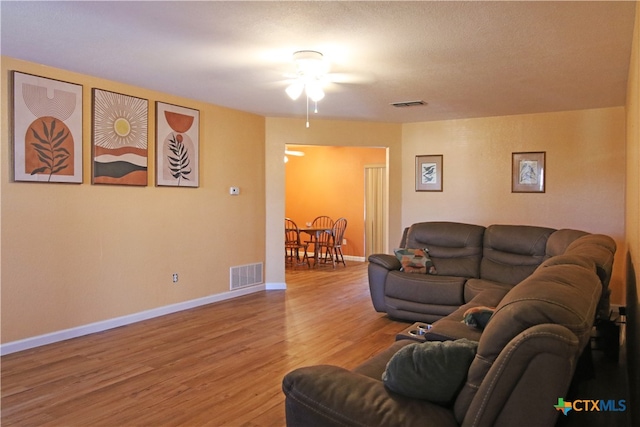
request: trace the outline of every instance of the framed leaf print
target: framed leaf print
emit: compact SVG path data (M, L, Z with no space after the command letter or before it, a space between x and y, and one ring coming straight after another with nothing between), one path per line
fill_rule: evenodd
M52 182L61 183L82 183L82 85L70 83L14 71L13 76L13 113L12 120L14 175L14 181Z
M116 184L146 186L148 181L147 175L148 157L148 100L133 97L99 89L93 89L93 113L92 132L93 168L92 183L97 184Z
M443 155L421 155L416 156L415 165L415 191L443 191L443 173Z
M156 102L156 185L165 186L199 187L199 111L194 109L169 104L161 102Z

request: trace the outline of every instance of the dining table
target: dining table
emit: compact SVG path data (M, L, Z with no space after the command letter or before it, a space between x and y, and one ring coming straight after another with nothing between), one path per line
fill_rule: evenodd
M333 229L325 227L307 227L305 228L299 228L300 232L303 232L310 235L312 240L309 242L314 244L314 257L313 255L314 263L314 269L318 264L319 256L319 252L317 243L319 240L322 233L326 233L331 234Z

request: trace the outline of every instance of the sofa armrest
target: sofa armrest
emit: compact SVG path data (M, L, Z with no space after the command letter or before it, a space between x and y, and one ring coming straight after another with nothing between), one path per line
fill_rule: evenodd
M402 266L400 262L396 256L387 254L373 254L368 257L369 262L379 265L389 270L400 270Z
M387 277L390 271L400 270L401 265L395 256L383 254L374 254L369 257L368 274L368 278L371 297L374 308L378 312L386 312L385 291Z
M386 389L381 381L335 366L321 365L297 369L287 374L283 380L283 391L286 396L285 405L287 426L302 426L306 427L319 426L365 426L369 427L380 426L443 426L458 426L450 409L422 400L407 398L391 392Z
M573 333L563 326L556 324L539 324L524 331L511 340L504 348L481 383L464 417L463 426L479 426L508 427L522 424L522 420L526 420L531 425L554 425L559 412L551 406L557 397L564 397L569 387L574 370L580 342ZM454 405L457 418L463 417L460 403L468 399L462 391ZM472 375L466 380L472 384L475 380ZM483 363L476 354L476 362ZM544 381L540 380L542 372L544 376Z

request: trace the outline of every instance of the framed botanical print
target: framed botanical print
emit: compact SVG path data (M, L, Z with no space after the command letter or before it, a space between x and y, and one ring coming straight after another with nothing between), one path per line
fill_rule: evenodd
M82 85L75 84L15 71L12 73L13 83L13 105L12 126L14 181L22 181L68 183L82 183L82 109Z
M92 183L97 184L114 184L146 186L148 181L147 175L148 161L148 100L143 99L99 89L93 89L92 145L93 164Z
M415 160L415 191L443 191L443 155L418 155Z
M169 104L161 102L156 102L156 185L165 186L199 187L199 111L194 109Z
M530 192L545 193L545 162L546 152L514 152L512 155L512 192Z

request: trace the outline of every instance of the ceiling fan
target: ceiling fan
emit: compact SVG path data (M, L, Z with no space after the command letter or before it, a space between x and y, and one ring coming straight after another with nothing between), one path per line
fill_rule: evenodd
M317 103L325 97L325 90L331 83L361 83L370 80L356 75L351 75L343 73L330 73L330 65L321 52L313 50L301 50L293 53L293 62L295 66L295 72L285 74L288 84L285 91L290 98L295 101L304 93L306 97L307 109L307 118L306 127L309 127L309 102L314 102L314 112L317 113Z

